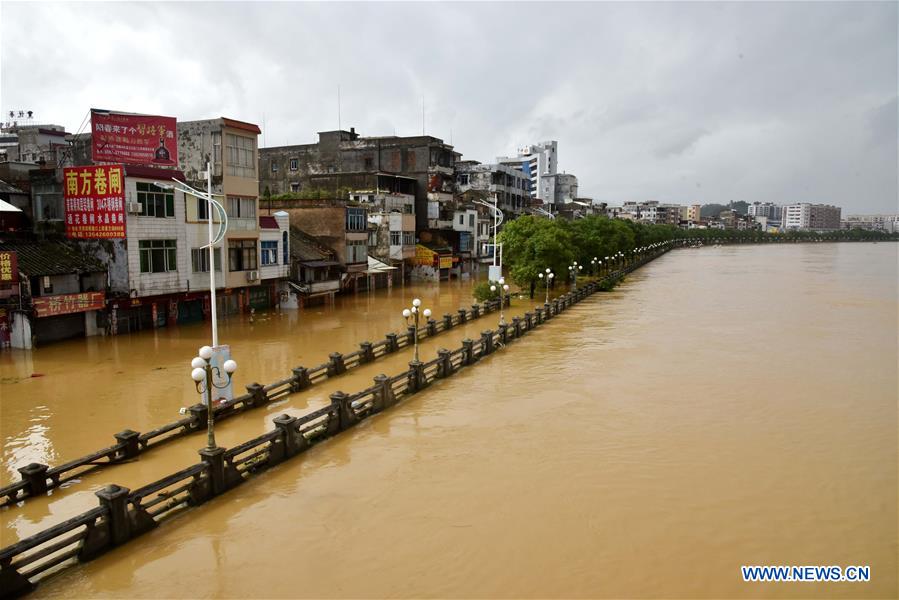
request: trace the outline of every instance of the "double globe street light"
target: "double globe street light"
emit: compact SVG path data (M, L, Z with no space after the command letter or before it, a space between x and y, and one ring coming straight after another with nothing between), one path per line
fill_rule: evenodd
M490 292L496 292L499 288L500 312L500 325L505 325L503 306L504 308L504 295L508 292L510 288L508 284L505 284L505 281L503 277L500 277L496 285L490 285Z
M539 273L538 277L545 280L546 296L545 303L548 304L549 302L549 292L551 281L554 277L554 273L552 272L550 268L546 268L545 272L546 274L544 278L544 273Z
M409 307L401 312L406 321L407 325L411 323L414 329L414 362L419 363L419 352L418 337L420 316L422 315L428 320L432 314L430 309L420 310L421 300L417 298L413 299L411 310Z
M191 364L192 370L191 377L195 384L197 392L206 396L207 418L207 448L211 450L216 448L214 433L214 414L213 389L226 389L230 384L233 374L237 369L236 361L229 359L224 362L221 370L212 364L212 359L215 353L211 346L202 346L198 352L198 356L192 359Z
M573 264L568 267L573 281L573 289L576 290L577 288L577 278L578 272L583 269L583 265L578 265L577 261L574 261Z

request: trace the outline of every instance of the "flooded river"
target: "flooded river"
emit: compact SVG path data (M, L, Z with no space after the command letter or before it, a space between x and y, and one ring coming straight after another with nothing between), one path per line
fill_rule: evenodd
M522 340L357 427L118 549L42 584L36 595L51 597L759 597L896 597L897 578L897 245L880 243L726 247L674 251L642 268L612 293L594 295ZM187 364L208 330L185 327L129 337L76 341L24 354L0 354L4 482L22 461L58 462L112 442L111 433L128 427L143 431L167 421L196 399ZM360 342L403 327L398 312L417 294L439 315L471 303L467 284L453 283L344 298L336 309L267 315L253 324L232 320L220 332L240 363L239 384L282 378L292 366L318 364L333 350L350 351ZM102 470L53 495L0 511L4 545L96 504L93 491L110 482L134 487L195 462L203 435L183 438L129 463ZM230 446L270 428L273 415L302 414L338 389L352 392L369 385L374 374L403 371L408 354L377 361L273 406L226 421L216 428L219 444ZM871 565L870 583L743 583L740 565ZM423 360L497 323L495 314L423 343Z

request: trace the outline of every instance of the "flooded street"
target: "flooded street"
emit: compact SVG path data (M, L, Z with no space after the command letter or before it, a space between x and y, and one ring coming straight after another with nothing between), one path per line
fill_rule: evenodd
M594 295L513 345L383 413L98 559L43 582L35 597L658 597L895 597L897 592L897 245L885 243L736 246L674 251L640 269L613 292ZM178 408L198 401L189 373L189 360L209 336L203 325L119 338L78 340L25 353L0 353L4 483L18 479L15 467L33 461L56 464L113 442L112 434L126 428L144 431L176 418ZM470 284L453 282L343 297L335 308L264 314L254 322L228 321L219 331L238 362L237 386L284 378L293 366L317 366L333 351L347 352L405 327L399 312L417 295L438 316L471 304ZM3 546L97 504L93 491L109 483L135 487L195 462L204 437L196 434L151 451L134 462L102 469L67 488L1 511ZM228 447L271 428L271 418L284 412L301 415L339 389L350 393L370 385L373 375L403 371L412 351L404 350L275 404L225 421L215 429L219 443ZM740 565L871 565L870 583L743 583ZM492 314L422 343L422 359L496 325L499 315ZM530 310L531 304L521 299L506 316Z

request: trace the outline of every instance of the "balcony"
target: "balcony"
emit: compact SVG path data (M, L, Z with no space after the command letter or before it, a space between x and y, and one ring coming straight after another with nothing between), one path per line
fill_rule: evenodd
M306 295L315 295L323 293L334 292L339 291L339 280L327 280L327 281L292 283L292 284L297 290Z

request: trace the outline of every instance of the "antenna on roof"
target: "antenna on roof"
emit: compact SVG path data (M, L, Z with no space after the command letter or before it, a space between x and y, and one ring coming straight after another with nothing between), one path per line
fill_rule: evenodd
M337 102L338 124L338 131L342 130L341 123L341 107L340 90L340 86L338 83L337 90Z
M425 106L424 97L423 95L421 99L422 111L422 136L426 135L425 134Z

